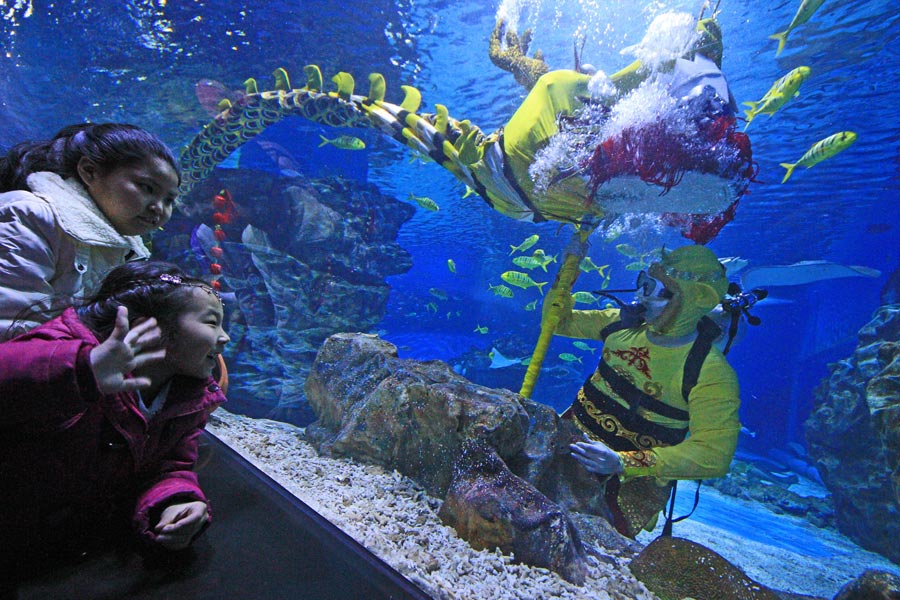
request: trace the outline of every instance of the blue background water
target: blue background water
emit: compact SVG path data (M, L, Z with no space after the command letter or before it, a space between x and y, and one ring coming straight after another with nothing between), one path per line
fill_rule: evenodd
M799 1L722 0L720 18L726 46L723 68L738 102L758 100L777 78L798 65L808 65L813 73L794 100L773 117L758 117L749 130L761 174L732 221L709 246L721 256L741 256L753 266L824 260L879 269L882 277L842 279L770 290L781 302L765 301L756 308L763 325L750 331L729 356L742 384L742 421L757 437L743 437L743 448L760 453L802 439L802 424L812 404L814 387L828 374L827 364L853 352L856 331L871 317L888 274L897 268L900 224L900 128L897 123L900 17L892 0L827 0L810 22L793 31L783 54L775 58L776 43L767 37L790 23ZM487 45L498 4L480 1L405 0L224 2L100 1L30 5L28 1L0 0L0 118L0 147L51 134L63 125L83 119L129 121L156 131L177 149L209 119L194 95L194 83L208 77L237 90L248 76L266 83L277 66L301 80L303 65L316 62L327 76L344 69L363 82L370 71L385 74L389 101L400 102L402 83L420 88L426 112L437 102L489 132L503 125L524 97L524 90L488 60ZM319 146L319 137L345 134L293 118L270 129L264 137L288 149L305 174L366 178L397 198L428 195L442 207L438 212L421 211L400 231L400 244L413 255L413 270L391 279L391 299L380 332L399 346L403 356L485 364L492 346L518 358L529 354L538 334L539 311L527 312L523 306L539 297L537 291L514 288L514 299L494 297L487 285L501 283L499 274L510 269L509 248L535 232L547 254L559 253L569 240L569 228L519 223L492 211L477 197L462 198L465 187L435 164L416 161L393 141L358 131L369 147L357 154ZM533 49L542 49L550 66L571 68L575 32L586 38L583 59L611 73L629 62L618 50L639 40L653 16L672 9L698 14L700 2L561 1L523 0L519 29L534 27ZM554 341L534 397L559 409L564 409L597 360L560 339ZM782 186L780 162L795 162L812 143L840 130L855 130L860 138L850 149L810 170L800 169ZM593 240L590 255L597 265L611 264L613 287L627 287L635 274L623 268L630 260L599 239ZM646 226L616 241L647 248L680 245L676 232ZM471 369L473 380L518 389L525 368ZM600 277L584 274L575 289L597 289ZM564 351L583 356L583 363L568 363L557 358ZM257 167L265 161L249 153L238 162ZM443 289L448 300L438 300L428 289ZM448 257L456 262L456 274L447 270Z

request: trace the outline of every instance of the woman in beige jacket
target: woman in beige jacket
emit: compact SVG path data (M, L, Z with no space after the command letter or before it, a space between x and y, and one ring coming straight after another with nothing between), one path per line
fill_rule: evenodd
M64 128L52 140L15 145L0 161L0 340L8 339L49 319L57 308L94 291L107 272L125 261L146 259L150 254L140 237L165 224L171 216L180 180L177 162L171 151L158 137L138 127L125 124L78 124Z

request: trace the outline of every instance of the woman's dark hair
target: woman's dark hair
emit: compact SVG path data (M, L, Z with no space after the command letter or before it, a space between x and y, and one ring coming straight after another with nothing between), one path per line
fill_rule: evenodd
M187 275L176 265L160 261L137 261L123 264L109 271L97 292L76 308L79 318L101 340L107 339L114 329L118 306L125 306L128 310L129 323L140 317L155 317L165 338L174 331L178 316L188 305L191 299L191 290L199 287L211 294L215 293L207 282Z
M100 174L106 174L117 168L139 164L150 158L157 157L169 163L178 175L180 185L181 177L177 160L166 144L154 134L134 125L119 123L87 124L67 125L50 140L20 143L10 149L5 156L0 157L0 192L29 189L26 180L31 173L42 171L51 171L64 178L74 178L81 181L77 171L77 166L81 158L87 158L98 167Z

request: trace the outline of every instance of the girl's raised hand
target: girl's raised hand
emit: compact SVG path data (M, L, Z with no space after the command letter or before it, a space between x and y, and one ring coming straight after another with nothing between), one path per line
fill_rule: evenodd
M127 308L121 305L117 311L116 320L113 331L107 339L90 352L90 363L100 390L104 394L148 388L152 382L146 377L125 378L135 369L150 362L161 360L165 357L165 348L157 348L161 340L161 331L154 318L138 321L132 329L129 325Z

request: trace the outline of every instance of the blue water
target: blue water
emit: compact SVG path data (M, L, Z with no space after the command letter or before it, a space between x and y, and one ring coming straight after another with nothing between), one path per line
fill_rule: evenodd
M872 267L884 273L879 279L843 279L771 290L783 303L761 303L756 310L764 325L751 331L730 355L742 383L742 420L757 436L742 441L765 448L802 440L802 423L811 408L813 388L828 374L827 364L852 353L857 329L870 318L887 275L898 266L900 215L897 149L900 133L894 111L900 97L895 75L900 67L896 49L900 20L889 2L827 2L810 23L793 31L783 54L775 58L775 42L766 37L792 18L796 3L727 2L719 17L726 45L723 69L739 102L759 99L777 78L796 66L807 65L814 71L800 95L773 117L759 116L748 130L760 168L759 183L741 203L736 217L709 246L721 256L742 256L753 266L820 260ZM487 289L509 265L508 247L537 232L547 253L560 252L570 235L553 224L521 224L485 209L476 198L461 199L462 185L434 165L398 165L393 161L372 167L372 178L401 198L410 190L433 197L443 207L440 213L421 212L402 231L402 244L414 254L413 271L392 281L397 299L418 298L423 306L430 301L424 279L453 293L451 305L472 316L452 328L458 333L470 332L473 348L485 348L485 338L516 356L530 351L519 342L535 338L539 316L520 309L539 294L516 290L514 303L492 296ZM488 130L501 125L523 97L523 90L488 61L484 47L497 6L478 7L476 3L430 3L417 6L412 19L436 24L416 41L426 58L416 81L427 101L439 101ZM670 7L696 13L698 3L660 3L636 12L629 3L547 2L544 10L523 21L535 28L533 47L543 49L551 66L572 66L572 33L579 28L588 36L583 59L596 65L623 66L618 49L639 39L650 17ZM857 131L860 140L841 155L795 175L782 187L780 162L795 160L815 141L844 128ZM419 332L424 339L447 326L445 310L407 318L395 311L384 320L388 336ZM628 260L602 241L594 240L590 254L596 264L613 264L613 287L627 287L633 274L623 269ZM677 234L643 230L627 241L636 245L680 244ZM562 409L581 381L571 380L570 394L542 396L542 378L534 396ZM575 289L596 289L600 279L583 276ZM556 340L548 356L571 350L570 341ZM490 327L488 337L471 332L477 323ZM458 263L455 277L446 268L447 257ZM586 356L582 376L594 366Z
M692 514L694 495L693 484L679 485L679 492L676 496L675 517L690 514L689 518L696 522L727 531L739 533L742 537L764 545L782 549L812 559L828 558L834 554L834 549L816 539L814 527L808 523L786 518L764 510L750 510L744 505L731 502L725 497L705 491L701 489L700 500ZM679 525L673 525L673 533L679 529Z
M723 68L738 102L759 100L777 77L802 64L813 70L798 96L773 117L759 116L748 130L761 172L735 217L709 245L719 256L741 256L753 266L823 260L878 269L881 277L840 279L770 290L780 302L761 302L755 309L763 324L750 330L729 356L742 382L742 422L755 436L742 438L741 445L758 453L803 439L802 425L813 403L813 389L829 373L827 364L852 354L856 331L871 318L888 275L900 265L900 127L896 112L900 102L900 15L893 0L828 0L809 22L792 32L784 53L775 57L776 43L767 37L790 23L799 1L722 0L719 19L726 40ZM272 70L282 66L299 82L304 64L318 63L327 77L341 69L353 73L362 91L369 72L385 75L388 101L400 102L402 85L414 85L423 93L423 112L440 103L489 132L503 125L526 94L510 75L490 63L486 48L499 3L480 0L252 1L149 2L104 0L31 6L29 1L0 0L0 149L24 139L42 138L74 120L130 121L159 133L177 149L210 119L194 95L194 83L207 77L237 91L248 77L270 83ZM499 273L510 269L509 248L536 232L547 255L561 252L569 240L571 228L517 222L495 212L474 195L463 199L464 186L436 164L417 161L393 141L362 131L368 149L356 156L318 145L322 134L329 138L344 132L299 121L282 123L259 138L284 148L286 163L311 176L338 175L371 182L398 199L427 195L441 207L439 212L420 210L400 231L400 244L414 257L411 271L392 278L387 315L377 329L407 357L446 360L478 382L517 389L525 368L487 369L491 347L513 357L529 356L539 331L540 311L525 311L525 305L541 297L535 289L515 291L513 300L495 297L487 287L501 283ZM701 2L624 2L620 0L523 0L519 28L534 27L533 49L541 49L551 67L572 68L573 34L585 37L583 60L611 72L630 62L618 50L639 40L653 16L672 9L698 14ZM533 397L562 410L594 366L596 358L557 338ZM612 246L623 241L646 248L684 243L674 230L645 227L611 243L593 238L589 255L597 265L611 264L612 287L628 287L634 274ZM808 170L800 168L784 186L779 162L795 162L813 143L840 130L855 130L859 139L850 149ZM230 164L272 170L286 167L248 151ZM596 289L601 283L596 275L582 275L575 289ZM575 352L583 361L569 364L557 356ZM551 273L531 273L540 281L553 281ZM442 289L448 299L436 299L430 288Z

